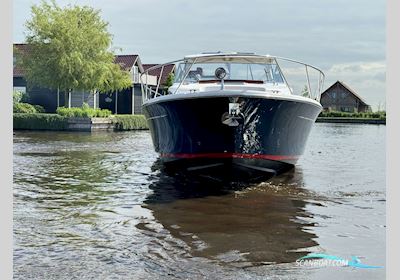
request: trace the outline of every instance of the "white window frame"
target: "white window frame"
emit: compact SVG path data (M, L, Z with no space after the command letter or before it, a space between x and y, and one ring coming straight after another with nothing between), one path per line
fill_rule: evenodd
M138 65L137 67L136 65L132 67L132 80L134 84L139 83L139 70Z
M13 90L16 91L20 92L24 94L26 93L26 87L24 86L15 86L14 85Z

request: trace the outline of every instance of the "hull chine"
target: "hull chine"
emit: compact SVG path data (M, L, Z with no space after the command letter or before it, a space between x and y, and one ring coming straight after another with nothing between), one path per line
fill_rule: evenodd
M286 161L286 162L264 157L234 157L227 155L223 157L219 157L215 153L213 157L202 155L185 155L185 158L181 155L174 157L170 154L166 155L160 155L160 159L164 166L166 171L176 173L176 172L210 178L217 180L251 181L254 180L266 179L290 170L294 167L295 160ZM271 157L276 159L277 156Z

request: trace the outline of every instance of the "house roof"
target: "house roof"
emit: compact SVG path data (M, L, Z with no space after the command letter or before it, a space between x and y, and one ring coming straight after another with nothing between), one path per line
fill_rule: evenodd
M115 57L114 62L120 65L123 70L128 71L135 65L139 66L139 71L142 72L144 71L142 64L140 60L139 55L135 54L133 55L115 55ZM13 77L22 77L24 76L24 72L22 68L16 65L13 69ZM23 52L30 52L30 48L29 48L28 44L14 44L14 46L18 51Z
M123 70L128 71L134 66L138 58L138 55L116 55L115 58L114 62L120 65Z
M29 47L28 44L20 43L16 43L12 45L17 49L21 51L28 51L29 53L30 49Z
M321 94L321 96L328 92L328 91L336 85L338 84L342 86L351 93L362 103L367 106L369 106L368 105L363 98L359 95L347 85L342 81L339 81L339 80L334 83Z
M22 68L17 66L16 65L13 69L13 77L22 77L24 76L24 72Z
M175 67L175 64L168 64L164 66L164 67L162 75L160 79L161 80L160 83L161 85L165 85L169 74L173 72ZM149 75L157 76L157 80L158 79L161 73L161 67L150 71L149 70ZM143 67L145 71L151 67L158 65L159 64L143 64Z
M30 50L30 49L27 44L22 44L18 43L20 44L15 44L13 45L16 50L23 53L28 52L29 54ZM22 68L20 66L16 65L13 68L13 77L22 77L24 76L24 72Z

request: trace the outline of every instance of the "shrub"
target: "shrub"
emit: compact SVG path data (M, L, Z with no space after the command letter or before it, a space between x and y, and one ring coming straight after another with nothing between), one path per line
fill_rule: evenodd
M75 108L70 108L70 109L63 107L58 107L56 111L57 114L63 116L67 117L71 117L73 115L72 110Z
M19 103L21 101L23 94L22 92L15 90L13 92L13 104Z
M21 101L19 102L28 103L30 102L30 97L28 93L27 92L23 92L22 95Z
M43 107L40 105L33 105L33 106L36 110L37 113L45 113L45 111L44 107Z
M113 121L115 124L115 129L118 130L141 130L148 129L148 125L146 119L143 115L116 115L113 117Z
M27 103L17 103L13 104L13 113L23 113L32 114L37 113L37 112L36 108L32 105Z
M62 130L66 129L68 124L67 122L67 118L56 114L46 114L36 113L38 114L14 113L13 116L13 128L16 129L39 130Z
M27 92L23 92L18 90L13 90L13 103L18 103L20 102L25 103L29 103L30 97L29 99L29 94Z
M113 113L110 110L106 109L96 109L96 117L101 117L103 118L108 117Z
M89 117L87 118L96 117L108 117L111 115L111 111L106 109L96 109L90 108L85 102L81 108L69 108L61 107L57 108L56 113L62 116L69 117Z
M91 109L91 108L88 103L83 102L82 107L83 110L90 109Z

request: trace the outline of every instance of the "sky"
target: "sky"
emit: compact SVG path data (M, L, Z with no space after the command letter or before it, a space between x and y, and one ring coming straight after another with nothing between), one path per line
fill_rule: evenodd
M94 1L82 0L57 0L58 5L87 5L101 10L101 17L109 23L109 30L113 35L113 46L123 49L117 54L139 54L143 63L163 63L181 58L186 55L210 51L233 51L254 52L258 54L267 54L296 59L321 68L326 74L325 89L338 80L343 81L360 95L375 110L385 108L386 74L385 47L386 37L385 30L386 0L273 0L199 0L195 1L185 0L98 0ZM24 42L25 34L24 24L30 17L30 7L41 0L13 0L13 39L15 43Z

